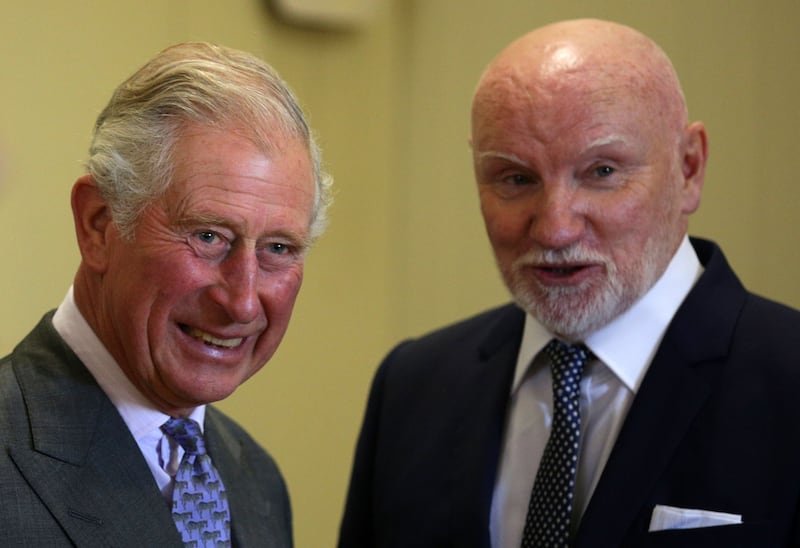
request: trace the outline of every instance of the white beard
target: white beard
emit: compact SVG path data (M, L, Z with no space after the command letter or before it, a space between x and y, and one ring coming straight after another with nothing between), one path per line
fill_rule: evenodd
M631 272L621 273L611 258L578 245L560 250L531 251L515 260L508 269L501 268L506 284L517 303L552 332L570 340L582 340L589 334L610 322L625 311L643 295L655 282L660 275L656 258L663 255L657 252L644 253L631 266ZM524 271L528 266L545 264L601 264L605 274L575 286L545 286Z

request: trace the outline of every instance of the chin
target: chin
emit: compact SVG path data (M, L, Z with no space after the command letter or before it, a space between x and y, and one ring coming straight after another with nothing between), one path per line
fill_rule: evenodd
M615 291L591 291L583 287L578 294L576 288L562 288L552 291L544 291L528 288L519 284L512 288L512 294L517 304L552 332L569 339L579 340L613 320L625 307Z

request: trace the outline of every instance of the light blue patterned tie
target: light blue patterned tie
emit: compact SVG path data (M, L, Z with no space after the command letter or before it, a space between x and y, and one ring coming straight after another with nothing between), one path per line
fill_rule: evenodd
M171 418L161 428L178 443L185 451L175 477L172 514L185 546L200 547L210 546L219 547L230 547L230 513L225 488L205 449L205 445L199 425L194 420L183 418Z
M551 430L536 476L530 500L522 541L522 548L562 548L568 546L573 505L574 486L577 467L580 433L580 382L585 364L593 355L584 345L569 345L554 339L543 349L550 359L553 379L553 416Z

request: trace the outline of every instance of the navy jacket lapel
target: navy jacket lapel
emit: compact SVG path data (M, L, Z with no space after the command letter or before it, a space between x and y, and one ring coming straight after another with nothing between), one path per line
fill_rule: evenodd
M580 525L576 545L597 547L622 545L625 534L632 526L645 527L651 508L644 507L659 477L712 389L718 368L726 354L737 319L746 297L745 291L727 264L718 248L709 243L692 241L706 270L675 316L633 402L618 438Z
M28 345L34 358L28 359L25 346L16 349L20 358L15 367L30 421L31 447L19 443L10 449L11 458L34 490L77 546L167 546L180 544L167 504L163 499L136 444L116 410L78 359L63 343L47 317L23 344ZM164 508L163 512L153 511L160 506Z
M463 373L457 377L459 388L455 398L461 407L459 419L455 422L453 431L452 508L454 546L489 546L488 521L500 452L507 405L524 322L524 313L519 309L510 305L505 313L492 327L487 336L478 346L473 366L463 368Z

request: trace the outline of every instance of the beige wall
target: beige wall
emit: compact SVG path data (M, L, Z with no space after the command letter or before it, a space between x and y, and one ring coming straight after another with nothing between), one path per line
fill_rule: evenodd
M370 377L382 355L398 340L505 300L480 223L467 146L469 95L482 68L506 42L536 25L567 17L600 16L634 25L655 38L672 57L683 80L693 117L706 121L710 133L711 157L703 203L691 231L718 240L746 284L756 291L800 307L800 271L794 226L800 199L794 163L800 152L795 133L800 124L800 70L799 4L792 0L570 1L486 0L382 0L370 25L354 33L296 29L274 20L261 0L158 0L117 2L44 0L37 2L7 2L0 18L0 155L0 225L4 252L0 280L4 313L0 319L0 354L9 351L45 311L61 302L78 261L68 204L70 184L80 174L91 125L115 85L156 51L180 40L205 39L252 51L271 61L297 91L320 135L329 168L337 179L337 196L331 228L309 258L305 283L286 342L269 365L222 406L274 453L287 478L293 498L298 548L333 546L352 453Z

